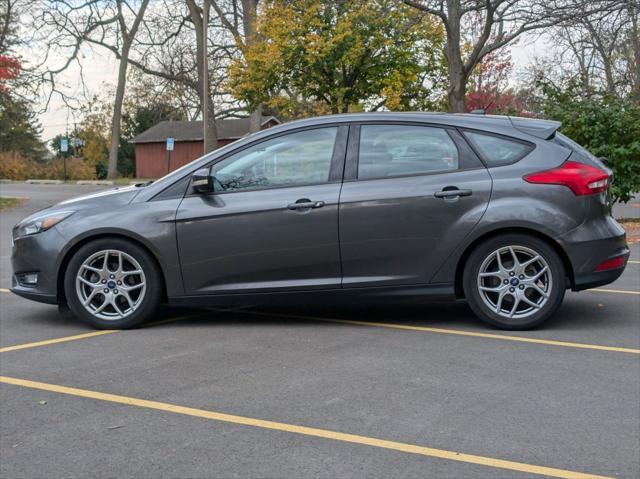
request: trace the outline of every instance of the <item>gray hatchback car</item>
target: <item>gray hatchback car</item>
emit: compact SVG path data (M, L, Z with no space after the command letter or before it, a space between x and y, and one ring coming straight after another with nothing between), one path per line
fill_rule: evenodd
M629 255L623 228L610 216L607 190L613 177L602 162L559 132L557 122L512 117L414 113L371 113L320 117L293 122L248 136L190 163L155 182L107 191L65 201L26 218L13 228L13 293L45 303L67 304L78 317L99 328L132 328L150 317L162 301L177 305L252 304L293 299L335 301L345 297L362 301L400 301L432 298L465 299L479 318L501 329L526 329L540 324L559 308L567 288L577 291L609 283L621 276Z

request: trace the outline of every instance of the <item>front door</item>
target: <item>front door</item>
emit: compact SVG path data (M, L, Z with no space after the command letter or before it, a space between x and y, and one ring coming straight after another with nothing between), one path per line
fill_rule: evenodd
M214 192L210 194L190 194L182 201L177 214L177 237L186 294L217 294L221 293L299 290L339 287L341 278L338 232L338 204L348 127L329 126L295 131L267 139L215 162L210 168L214 183Z
M340 234L344 287L406 285L427 284L453 250L478 222L487 208L492 184L490 175L456 130L433 126L410 124L362 124L359 129L355 126L349 150L345 178L340 200Z

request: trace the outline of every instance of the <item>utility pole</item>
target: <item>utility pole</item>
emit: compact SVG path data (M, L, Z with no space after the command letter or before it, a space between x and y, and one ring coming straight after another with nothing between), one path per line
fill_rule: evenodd
M207 134L208 118L209 114L208 109L208 62L207 53L209 9L209 0L203 0L203 24L202 28L203 46L203 71L202 102L203 124L203 153L207 154Z

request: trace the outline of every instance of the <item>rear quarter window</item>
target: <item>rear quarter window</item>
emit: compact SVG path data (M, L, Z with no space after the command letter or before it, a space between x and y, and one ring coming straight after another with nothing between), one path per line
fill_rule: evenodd
M530 143L498 136L469 131L465 131L463 135L470 141L485 163L487 167L503 166L517 162L531 152L535 147Z

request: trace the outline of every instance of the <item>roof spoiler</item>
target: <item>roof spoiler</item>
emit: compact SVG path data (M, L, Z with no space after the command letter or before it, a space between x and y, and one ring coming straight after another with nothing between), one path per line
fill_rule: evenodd
M510 117L509 118L514 128L522 132L536 137L541 139L548 140L554 136L556 131L560 128L561 122L550 120L533 119L518 117Z

